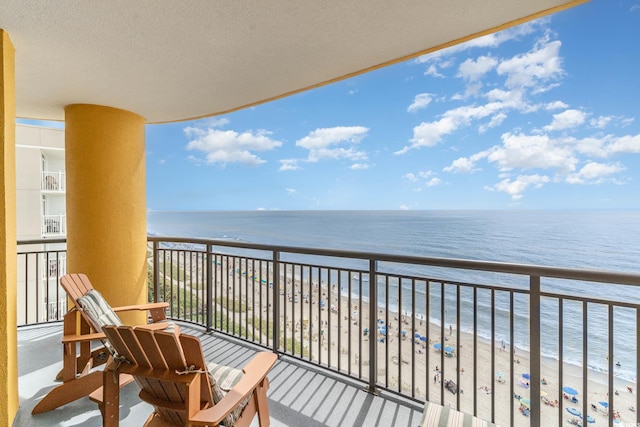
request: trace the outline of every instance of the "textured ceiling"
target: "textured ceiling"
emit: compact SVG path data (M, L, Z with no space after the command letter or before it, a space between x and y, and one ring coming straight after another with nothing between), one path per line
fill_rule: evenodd
M82 0L0 0L0 28L7 31L16 49L16 97L18 117L63 120L65 104L86 103L117 107L140 114L152 123L188 119L223 113L300 91L426 52L480 34L584 2L580 0L287 0L252 1L206 0Z

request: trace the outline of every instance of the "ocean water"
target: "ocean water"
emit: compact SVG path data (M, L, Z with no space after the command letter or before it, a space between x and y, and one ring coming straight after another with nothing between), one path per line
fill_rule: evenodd
M640 211L576 210L548 211L508 211L212 211L148 212L149 233L170 236L228 239L256 243L491 261L640 273ZM636 310L627 308L615 308L613 325L615 349L612 358L622 366L614 368L616 377L636 381ZM542 290L589 296L640 304L640 290L632 287L543 279ZM607 371L608 314L606 305L590 304L588 310L588 366L599 371ZM566 362L582 365L583 307L579 303L565 302L563 308L563 355ZM558 305L556 299L542 299L542 353L551 358L558 358ZM476 272L456 272L450 278L447 270L426 271L432 277L441 277L476 283L488 283L515 287L526 286L527 278ZM517 348L528 349L528 299L516 296L513 310L516 334L514 344ZM509 295L497 293L495 300L496 323L494 336L496 343L509 342ZM490 298L488 293L478 293L479 333L486 338L490 338ZM469 291L461 295L461 330L470 330L473 299ZM444 319L445 324L455 323L455 289L446 289L444 297L449 308ZM439 315L440 286L431 286L431 321L440 322L433 314ZM409 293L403 290L403 302L397 301L397 288L390 287L390 308L408 308ZM426 313L424 299L425 289L418 289L416 314ZM424 267L405 267L402 272L412 274L425 273Z

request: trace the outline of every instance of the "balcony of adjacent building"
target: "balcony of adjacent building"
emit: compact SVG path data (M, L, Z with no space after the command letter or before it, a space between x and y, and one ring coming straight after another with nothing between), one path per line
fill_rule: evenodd
M42 215L41 231L43 237L58 237L66 235L66 214L60 213L62 214L48 214Z
M634 408L640 407L640 395L636 392L640 334L640 305L632 292L640 283L639 274L568 269L528 265L250 244L216 240L150 237L148 247L149 301L169 301L168 317L179 322L184 331L200 337L207 358L240 366L258 349L276 352L280 358L271 376L270 404L273 425L419 426L425 400L508 426L583 424L583 419L596 425L639 422ZM61 409L30 418L29 410L50 387L62 356L60 343L63 294L56 279L35 291L28 276L18 286L18 312L22 408L19 419L42 425L82 419L99 426L100 416L96 406L86 398ZM19 253L19 270L42 277L37 268L59 268L65 249ZM135 385L123 397L123 419L132 426L152 410L137 399ZM41 262L44 254L56 262ZM44 310L36 316L28 312L33 310ZM42 361L35 354L48 354Z
M41 171L41 192L49 194L63 194L66 192L66 188L65 171Z

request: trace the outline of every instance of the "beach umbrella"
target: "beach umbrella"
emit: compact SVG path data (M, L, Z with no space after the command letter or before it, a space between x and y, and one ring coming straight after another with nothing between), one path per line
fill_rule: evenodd
M415 333L414 337L419 339L421 336L419 333Z
M530 407L530 399L525 398L521 398L520 401L520 403L528 408Z
M595 423L596 421L592 416L588 415L587 416L587 422L590 423Z
M571 414L575 416L581 416L581 414L579 410L573 407L567 407L566 410Z
M566 394L574 396L578 394L578 391L571 387L567 386L566 386L562 389Z
M402 336L404 336L408 333L407 332L406 330L402 330L401 332Z
M609 403L605 401L601 401L597 403L600 403L598 404L605 408L608 408L609 404Z
M445 352L449 352L449 353L453 351L453 348L450 346L446 346L444 349Z
M547 396L547 392L545 391L540 391L540 396Z
M424 342L427 341L427 337L426 336L422 336L421 335L420 340Z
M498 378L500 378L504 377L504 373L502 372L498 372L497 375Z
M433 345L434 349L439 350L441 350L442 346L441 343L436 343Z
M530 380L530 374L528 373L524 373L520 376L523 376L521 377L527 380Z

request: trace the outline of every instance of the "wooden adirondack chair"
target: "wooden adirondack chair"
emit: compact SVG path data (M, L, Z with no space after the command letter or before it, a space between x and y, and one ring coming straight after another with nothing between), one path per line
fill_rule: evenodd
M101 407L104 427L118 426L119 417L119 376L124 373L132 375L141 388L140 399L154 406L155 410L146 421L145 426L249 426L257 413L260 427L267 427L270 421L267 398L268 380L267 375L277 360L276 353L260 352L246 365L243 371L218 365L207 367L199 339L189 335L149 329L143 326L136 327L122 326L105 326L103 330L118 354L104 369L104 395Z
M52 410L85 396L89 396L96 401L101 400L102 372L91 368L105 364L110 356L110 349L104 346L92 350L92 341L98 340L106 343L106 336L100 331L103 325L113 322L119 322L118 315L102 316L82 308L83 299L93 296L101 297L93 287L87 276L83 274L67 274L60 279L60 283L72 301L74 305L64 316L62 345L63 349L63 368L55 378L63 383L51 390L32 410L32 415ZM165 310L169 303L153 303L112 308L105 301L102 308L111 313L136 310L149 311L153 327L165 329L170 324L162 321L166 320ZM131 377L122 376L122 386L132 381ZM81 349L78 355L78 345Z

